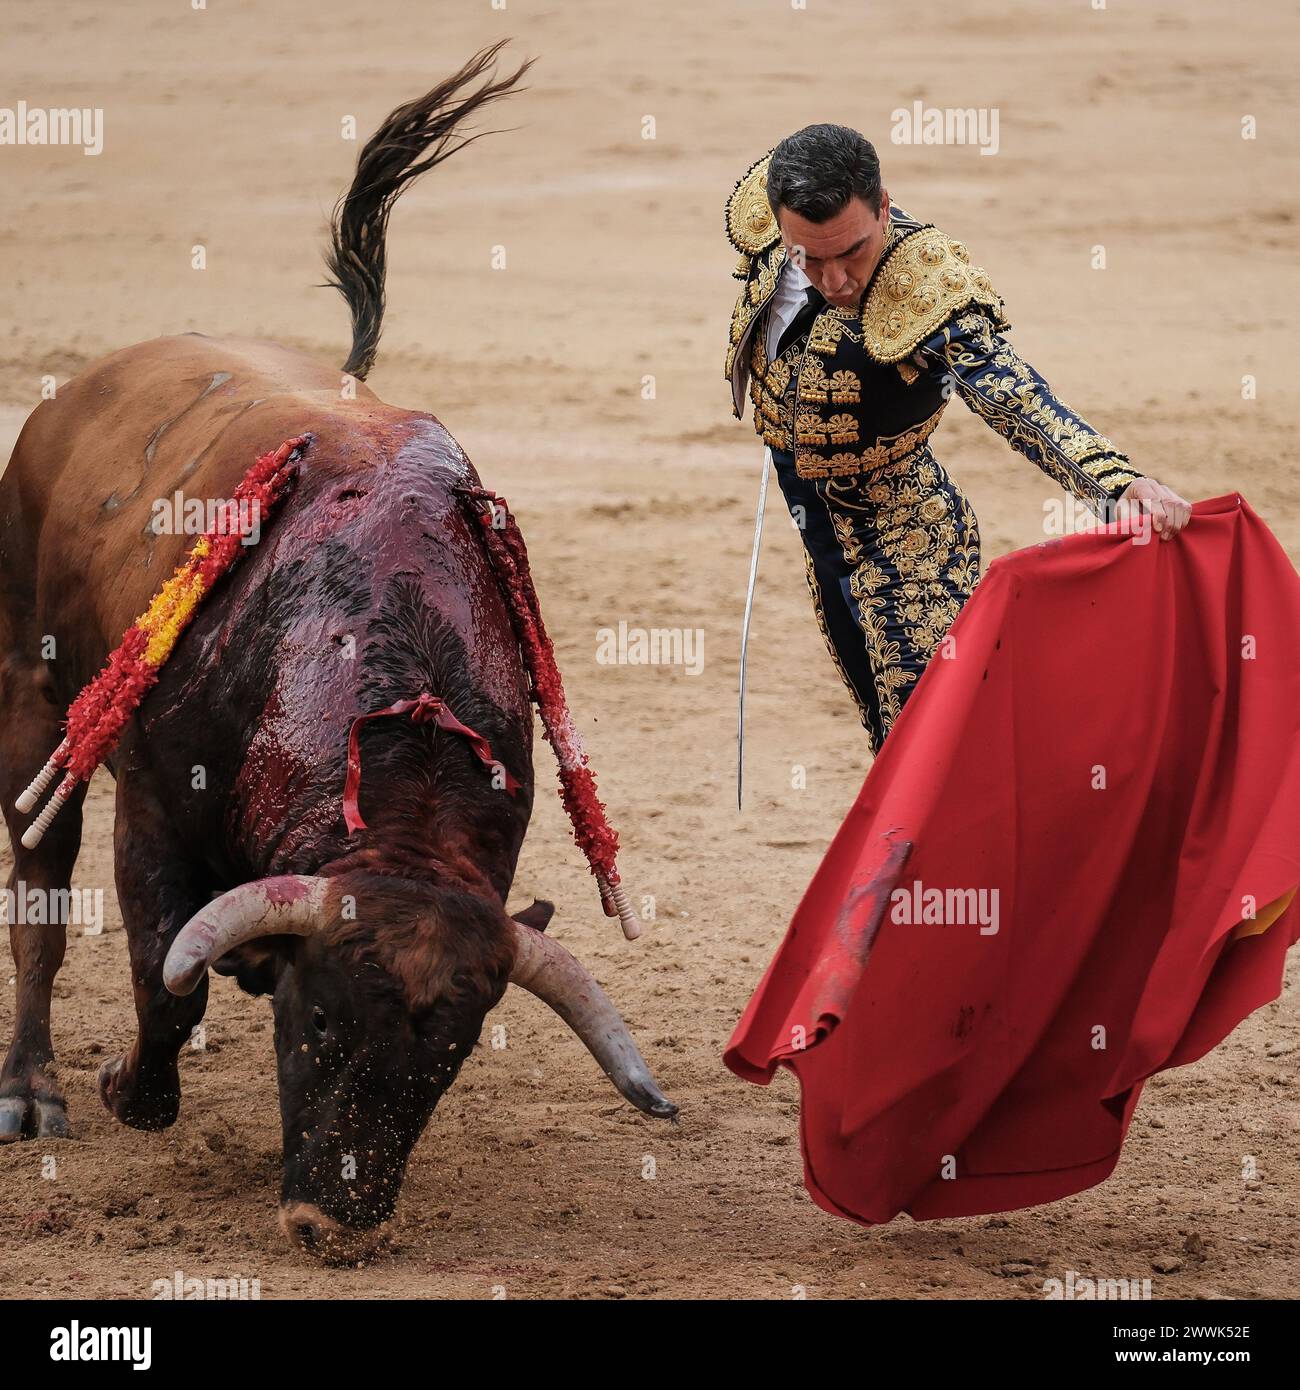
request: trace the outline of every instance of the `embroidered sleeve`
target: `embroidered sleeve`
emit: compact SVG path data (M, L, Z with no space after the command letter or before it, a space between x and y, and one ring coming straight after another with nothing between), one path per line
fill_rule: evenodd
M936 379L950 381L950 387L981 418L1062 487L1100 514L1135 480L1143 476L1113 444L1055 396L1047 382L1023 360L982 311L972 309L950 320L924 343L918 353Z

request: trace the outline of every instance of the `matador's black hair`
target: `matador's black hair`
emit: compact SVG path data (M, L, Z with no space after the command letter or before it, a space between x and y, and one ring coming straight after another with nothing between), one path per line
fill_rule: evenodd
M878 215L881 203L881 176L879 159L872 144L858 132L836 124L811 125L785 138L771 155L767 180L767 198L775 213L783 206L813 222L822 223L842 210L853 196L862 197Z

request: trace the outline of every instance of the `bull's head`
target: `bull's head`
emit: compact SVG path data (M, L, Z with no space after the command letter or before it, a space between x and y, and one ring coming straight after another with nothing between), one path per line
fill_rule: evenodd
M477 894L365 872L328 877L289 876L253 882L226 893L193 917L178 934L165 960L164 981L173 994L190 993L211 965L253 993L273 993L284 1154L280 1225L298 1247L333 1259L356 1259L374 1249L380 1226L393 1212L408 1157L437 1104L480 1034L484 1018L513 980L550 1004L577 1033L624 1096L647 1113L668 1118L677 1111L656 1086L615 1007L580 962L543 932L551 910L540 903L512 920L496 902Z

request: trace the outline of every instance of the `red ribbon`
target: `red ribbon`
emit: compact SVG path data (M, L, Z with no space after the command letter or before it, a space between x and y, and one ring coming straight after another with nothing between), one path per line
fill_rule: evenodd
M369 720L387 716L409 714L415 724L432 723L439 728L459 734L465 738L477 758L494 773L499 768L504 772L506 790L514 794L520 785L493 755L489 744L481 735L459 721L444 701L423 691L418 698L399 701L386 708L355 718L349 729L347 771L343 800L344 817L349 833L367 826L360 814L358 802L361 772L359 737L360 726Z
M505 502L493 492L478 486L459 489L463 495L488 507L474 507L488 555L495 570L517 640L531 678L531 697L538 707L546 737L554 749L559 765L560 795L573 827L573 835L601 886L605 915L614 916L618 910L605 888L621 882L616 865L619 838L607 818L588 759L575 732L553 646L542 617L523 537Z

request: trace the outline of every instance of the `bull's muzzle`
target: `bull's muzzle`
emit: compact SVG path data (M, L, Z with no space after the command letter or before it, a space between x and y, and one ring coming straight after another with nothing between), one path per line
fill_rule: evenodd
M292 1245L300 1251L329 1263L356 1263L374 1255L384 1240L384 1228L358 1229L344 1226L325 1214L316 1205L300 1201L293 1201L281 1206L279 1216L280 1228Z

